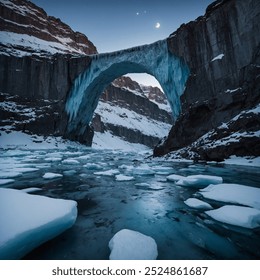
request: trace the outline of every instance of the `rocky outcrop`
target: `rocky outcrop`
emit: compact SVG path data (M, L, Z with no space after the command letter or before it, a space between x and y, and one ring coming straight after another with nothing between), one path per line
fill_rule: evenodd
M57 43L56 47L58 47L60 43L62 46L63 53L67 53L90 54L97 53L96 47L88 39L84 34L78 32L74 32L70 27L57 18L47 15L45 11L29 1L23 0L13 0L11 1L5 1L0 3L0 21L1 31L4 31L14 33L10 36L14 37L18 34L32 36L31 38L32 42L35 38L54 43ZM25 36L21 42L19 41L12 45L8 52L12 52L15 48L29 52L35 53L35 48L30 48L25 44L26 38ZM0 46L1 51L9 46L2 43L1 41Z
M165 141L155 148L154 156L163 155L190 145L211 130L229 121L240 112L251 108L260 102L259 82L260 74L259 48L260 38L260 2L253 0L226 0L215 2L208 7L205 15L192 22L183 25L168 38L168 48L174 54L182 57L189 66L191 71L184 94L181 96L182 112ZM219 161L233 153L248 155L247 149L243 149L244 143L240 143L241 150L228 148L230 152L224 151L224 147L218 150ZM255 155L260 155L260 149L252 149ZM209 155L204 156L199 152L201 158L213 158ZM258 121L253 131L260 129ZM252 132L249 126L248 133Z

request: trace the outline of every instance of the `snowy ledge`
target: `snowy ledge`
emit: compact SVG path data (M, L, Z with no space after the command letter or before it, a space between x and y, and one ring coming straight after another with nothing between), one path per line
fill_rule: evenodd
M57 236L72 226L77 218L77 201L57 199L36 195L31 195L19 190L9 189L0 189L0 259L20 259L29 252L43 243Z

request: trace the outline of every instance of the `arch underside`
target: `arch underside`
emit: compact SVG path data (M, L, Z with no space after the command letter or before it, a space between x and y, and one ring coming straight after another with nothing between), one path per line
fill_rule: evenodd
M90 65L75 81L66 104L66 110L69 116L68 131L75 133L83 134L86 127L91 121L101 95L107 86L117 78L128 73L146 73L155 77L160 84L172 108L174 118L180 113L180 96L184 90L186 81L189 74L189 68L182 60L168 53L167 44L165 41L160 41L153 44L141 47L110 54L104 54L95 56Z

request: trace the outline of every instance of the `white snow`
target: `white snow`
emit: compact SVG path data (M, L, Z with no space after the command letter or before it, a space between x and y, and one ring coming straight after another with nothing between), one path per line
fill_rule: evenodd
M64 175L57 173L48 172L44 174L43 177L45 179L52 179L64 177L62 176Z
M123 229L115 234L109 243L109 247L111 251L109 258L111 260L156 260L158 253L157 249L157 245L154 239L139 232L127 229Z
M260 226L260 210L248 207L241 206L227 205L220 208L219 209L206 211L205 213L212 218L220 222L238 226L252 229Z
M38 150L62 149L66 149L70 146L75 147L80 147L85 148L85 146L78 143L62 139L61 137L53 137L51 136L47 137L35 135L31 135L24 133L20 131L13 131L10 133L6 133L5 131L1 131L0 140L0 148L5 149L13 149L17 150L17 148L23 149ZM26 153L26 150L21 152ZM50 153L49 156L51 157Z
M116 176L116 181L129 181L134 180L134 177L132 176L128 176L121 174L117 175Z
M231 156L222 163L234 165L253 166L258 167L260 166L260 156L258 157L245 157Z
M110 170L95 172L94 171L94 175L110 176L112 176L116 175L120 173L118 169L110 169Z
M213 58L211 61L212 62L216 60L221 60L224 56L223 52L222 54L220 54Z
M81 55L85 53L78 48L76 49L69 45L55 37L55 39L58 39L60 42L49 41L40 39L34 36L29 35L25 34L20 34L12 32L4 31L0 31L1 44L6 47L9 47L8 52L13 55L22 57L23 56L35 54L41 55L44 54L69 53Z
M113 135L109 132L107 131L103 133L97 132L95 132L93 140L92 147L98 149L108 149L119 150L132 151L136 151L151 150L146 146L141 144L131 143L126 141L119 137Z
M35 195L31 195L18 190L8 189L0 189L0 255L0 259L18 259L22 257L30 251L46 241L55 237L73 225L77 216L77 202L69 200L57 199Z
M257 188L243 185L235 184L219 184L217 185L210 185L206 188L200 191L200 194L205 198L223 202L233 203L252 207L259 209L260 209L260 188Z
M241 87L234 89L228 89L224 92L227 93L233 93L241 89Z
M202 188L211 184L221 184L223 181L222 177L216 176L204 175L198 174L200 175L191 175L183 178L176 182L177 185L185 187L189 187L190 186Z
M190 198L184 201L184 203L190 207L193 208L207 210L212 209L212 206L210 204L195 198Z
M100 101L94 113L98 113L101 117L102 122L111 124L119 126L123 126L133 130L140 130L143 134L160 138L167 136L171 128L171 125L166 123L155 120L139 114L135 112L128 109L105 102Z
M0 177L1 179L14 178L18 177L22 175L22 173L8 169L2 169L0 172ZM0 167L2 168L6 167L6 165L5 167L3 163L3 166L0 161Z

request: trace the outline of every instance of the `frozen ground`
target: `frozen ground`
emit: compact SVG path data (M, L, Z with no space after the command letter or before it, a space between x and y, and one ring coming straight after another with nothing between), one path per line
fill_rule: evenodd
M228 164L192 164L188 162L176 162L150 158L151 151L140 147L134 151L134 146L125 145L125 150L113 150L98 148L90 148L58 138L29 136L19 132L9 134L2 133L0 140L0 174L1 190L24 190L21 194L29 196L26 192L37 192L37 196L77 201L78 207L78 217L73 227L29 254L24 258L34 259L110 259L109 242L117 232L125 228L149 236L155 240L158 250L158 259L260 259L259 216L259 205L260 171L259 167ZM3 226L10 218L14 223L18 220L15 210L12 214L12 208L0 212ZM23 200L16 198L16 207L23 207ZM177 182L188 178L188 187ZM34 205L26 210L34 214ZM6 230L7 240L11 235L11 231ZM18 223L26 224L22 218ZM215 183L209 187L206 185ZM126 237L120 240L126 241Z

